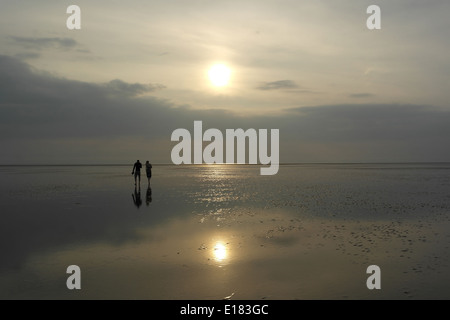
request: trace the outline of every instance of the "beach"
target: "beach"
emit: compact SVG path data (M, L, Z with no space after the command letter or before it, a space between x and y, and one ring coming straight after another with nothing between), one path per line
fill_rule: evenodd
M150 187L143 171L140 186L135 187L130 165L80 166L0 166L0 242L2 257L0 261L0 299L148 299L152 300L219 299L295 300L300 299L450 299L450 163L385 163L381 164L282 164L275 176L260 176L260 166L244 165L154 165ZM66 268L75 264L81 268L81 290L68 290ZM367 267L378 265L381 271L381 289L369 290L366 284L368 278Z

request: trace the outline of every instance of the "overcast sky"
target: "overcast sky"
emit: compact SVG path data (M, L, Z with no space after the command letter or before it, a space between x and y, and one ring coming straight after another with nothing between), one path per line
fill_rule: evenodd
M0 0L0 164L56 163L133 163L137 158L155 163L170 163L170 153L174 143L169 140L172 130L186 128L193 132L193 120L202 120L204 128L263 128L280 130L280 162L333 162L450 161L450 41L448 37L450 2L446 0L417 1L413 0L384 1L329 0L317 1L252 0L106 1L20 1ZM214 87L208 78L208 70L214 63L223 63L231 69L230 83L222 88ZM366 9L371 3L381 6L381 30L368 30ZM81 7L81 30L68 30L66 8L73 3Z

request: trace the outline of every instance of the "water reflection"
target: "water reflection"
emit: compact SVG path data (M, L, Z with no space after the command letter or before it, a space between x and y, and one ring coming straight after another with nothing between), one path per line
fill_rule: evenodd
M150 186L148 186L146 194L146 205L149 206L149 205L152 201L152 190Z
M140 186L135 186L134 191L134 193L132 195L133 201L136 207L138 208L142 205L142 201L141 196Z
M449 229L447 192L448 175L438 171L421 175L414 173L408 185L404 172L380 171L371 185L362 184L367 178L367 171L344 172L342 179L335 170L322 170L288 167L273 179L252 178L248 167L228 166L223 171L224 179L216 179L218 166L209 180L203 168L197 170L168 166L162 168L165 179L157 185L157 200L151 203L153 214L145 215L124 214L150 200L153 192L144 186L145 200L137 186L132 190L133 208L129 203L128 175L122 175L123 167L102 169L96 168L74 167L64 180L74 188L69 189L59 183L61 172L43 168L17 168L24 174L1 175L0 210L2 217L0 225L0 299L75 299L218 299L236 292L236 299L305 299L374 298L374 292L367 290L365 270L373 262L390 270L389 281L392 285L378 293L376 298L408 298L412 293L414 298L450 298L450 275L446 270L449 264L448 245ZM89 290L81 290L76 295L64 286L66 268L74 263L88 271ZM390 209L395 207L416 212L407 219ZM347 214L350 210L367 212L367 216L359 216ZM377 210L381 219L368 214ZM336 177L340 179L335 185L328 182ZM37 170L35 179L27 170ZM378 204L371 197L372 193L380 199ZM77 220L65 219L75 213Z
M226 247L223 243L219 242L217 242L214 247L213 252L214 259L218 262L223 262L227 257L227 251Z

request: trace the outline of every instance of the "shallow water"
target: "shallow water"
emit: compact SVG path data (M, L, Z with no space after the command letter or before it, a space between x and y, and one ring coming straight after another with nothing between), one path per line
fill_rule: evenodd
M150 190L145 177L136 191L130 166L0 166L0 245L2 256L0 263L0 299L220 299L232 295L232 299L450 299L449 253L450 237L450 164L307 164L301 165L283 165L276 176L259 176L259 166L220 165L208 166L154 166ZM66 286L66 267L77 264L81 269L81 290L68 290ZM373 263L381 268L382 290L368 290L366 268ZM136 197L141 199L139 207L135 202Z

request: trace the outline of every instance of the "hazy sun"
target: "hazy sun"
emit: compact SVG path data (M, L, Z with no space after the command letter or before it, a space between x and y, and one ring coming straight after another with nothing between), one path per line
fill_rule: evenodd
M231 72L229 68L226 66L222 64L215 64L210 68L208 72L209 78L212 84L216 86L224 86L228 84L230 77Z

